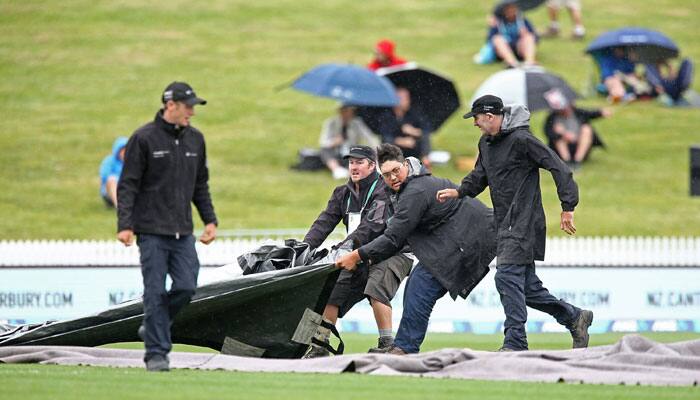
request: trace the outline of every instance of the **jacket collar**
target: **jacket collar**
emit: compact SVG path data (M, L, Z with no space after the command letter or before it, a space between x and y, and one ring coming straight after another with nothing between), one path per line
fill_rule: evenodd
M492 144L497 143L502 140L513 132L516 129L507 129L503 130L503 129L497 133L498 134L492 136L492 135L485 134L485 140L488 144Z
M156 113L155 122L158 127L174 137L179 137L185 128L177 126L166 121L163 117L163 108Z
M356 193L357 194L363 193L369 190L370 186L377 180L380 179L379 173L375 172L370 174L359 182L359 193ZM354 194L355 192L355 184L350 178L346 184L346 185Z

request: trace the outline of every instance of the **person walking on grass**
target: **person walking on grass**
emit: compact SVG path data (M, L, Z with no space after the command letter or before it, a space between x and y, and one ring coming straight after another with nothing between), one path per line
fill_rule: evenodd
M137 236L144 287L143 299L144 309L143 323L138 332L145 345L145 363L148 371L169 371L168 355L172 348L171 327L178 312L189 303L195 291L200 266L195 248L191 210L191 203L195 205L205 226L200 242L210 244L216 237L217 220L209 192L205 144L203 134L189 123L194 114L194 106L207 104L205 100L198 98L192 88L184 82L174 82L167 86L161 97L163 105L153 120L135 131L127 143L122 174L118 184L118 240L129 247ZM172 280L171 290L166 291L166 277L169 273Z
M540 188L539 168L549 170L554 179L562 208L560 226L569 235L575 234L574 210L578 203L578 188L568 167L557 154L533 136L529 129L530 114L526 107L519 105L504 107L502 100L494 95L485 95L475 100L470 111L463 118L474 118L474 123L483 133L478 145L479 153L474 170L463 179L458 189L448 188L437 192L438 201L443 202L453 198L475 197L489 186L497 227L497 269L495 280L505 314L503 351L519 351L528 349L525 327L528 306L552 315L561 324L567 327L573 337L573 348L587 347L589 340L588 330L593 318L592 311L581 309L551 295L536 275L534 260L544 260L545 250L546 226Z

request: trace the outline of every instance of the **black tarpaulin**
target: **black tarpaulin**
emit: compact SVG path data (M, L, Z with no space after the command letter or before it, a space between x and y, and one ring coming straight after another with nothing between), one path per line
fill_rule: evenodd
M172 342L208 347L228 354L272 358L299 358L304 354L321 319L321 315L339 272L331 263L298 267L248 275L205 285L198 287L191 303L177 315L172 328ZM133 300L113 307L94 315L71 320L16 327L6 327L5 332L0 331L0 346L33 345L94 346L111 343L138 341L137 330L143 319L143 304L141 300Z
M292 239L286 239L283 246L272 244L264 245L248 253L240 255L237 259L239 265L243 271L244 275L290 268L305 265L310 265L321 259L327 254L327 250L316 251L316 249L311 249L309 244Z

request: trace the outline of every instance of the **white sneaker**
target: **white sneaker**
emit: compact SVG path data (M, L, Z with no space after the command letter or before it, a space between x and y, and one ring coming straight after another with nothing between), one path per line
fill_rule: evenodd
M349 172L346 168L340 167L338 168L337 168L332 171L332 175L334 179L347 179L349 176Z

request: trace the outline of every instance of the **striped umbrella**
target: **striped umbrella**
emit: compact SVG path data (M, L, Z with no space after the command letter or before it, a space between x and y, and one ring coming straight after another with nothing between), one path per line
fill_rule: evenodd
M501 98L505 105L518 104L527 106L530 111L535 111L550 108L544 96L546 92L556 89L570 102L579 97L577 93L559 76L547 72L541 67L536 68L517 68L504 70L492 75L481 84L472 98L472 102L482 96L488 94L495 95Z

